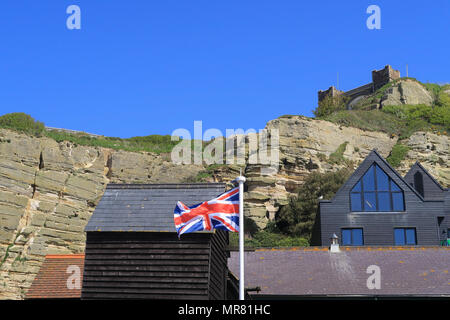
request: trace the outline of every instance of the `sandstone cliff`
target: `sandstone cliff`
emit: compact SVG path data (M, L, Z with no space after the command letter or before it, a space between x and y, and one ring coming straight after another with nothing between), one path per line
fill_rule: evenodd
M68 142L58 143L51 139L31 137L6 130L0 130L0 298L21 299L30 285L46 254L57 253L78 253L84 251L85 237L84 228L105 189L107 183L140 183L183 182L203 171L205 167L193 165L174 165L167 155L118 151L104 148L80 146ZM256 225L261 228L273 217L281 205L286 204L289 196L295 194L296 189L310 172L317 170L322 172L343 167L343 163L329 161L329 156L341 148L343 158L355 166L375 147L386 158L398 139L379 132L372 132L346 127L342 127L326 121L315 120L300 116L291 116L276 119L269 122L266 127L279 129L280 135L280 149L279 170L268 175L261 176L259 165L247 165L244 169L248 178L246 198L246 215L255 221ZM410 151L398 170L405 173L417 159L447 188L450 184L449 149L449 137L418 132L402 143L410 146ZM212 181L228 181L236 176L236 167L219 166L208 179Z
M108 182L119 183L142 183L177 182L198 173L203 167L194 165L178 166L171 163L169 157L146 153L136 153L93 147L78 146L68 142L58 143L51 139L31 137L6 130L0 130L0 290L0 299L9 298L22 298L43 261L45 254L60 253L78 253L84 251L85 237L84 229Z
M392 86L388 88L383 96L382 95L380 106L395 105L399 105L406 104L413 105L417 104L432 105L433 101L433 98L429 91L422 85L416 81L412 80L401 80L403 81L398 81L392 84Z

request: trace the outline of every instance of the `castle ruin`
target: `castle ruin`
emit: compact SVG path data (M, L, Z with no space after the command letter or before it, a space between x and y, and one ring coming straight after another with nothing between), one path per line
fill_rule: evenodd
M357 100L365 96L372 94L377 90L382 87L386 84L392 81L400 78L400 71L393 69L390 65L386 65L383 69L379 70L372 70L372 82L368 84L346 91L341 91L336 88L332 85L328 90L322 91L321 89L318 93L318 101L321 102L324 98L328 96L335 97L341 95L348 97L348 105L350 105Z

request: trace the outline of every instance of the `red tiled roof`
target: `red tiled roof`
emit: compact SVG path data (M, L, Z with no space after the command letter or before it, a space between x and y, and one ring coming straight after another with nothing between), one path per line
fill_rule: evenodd
M26 294L26 299L33 299L48 298L52 299L63 298L80 298L84 264L84 254L67 254L63 255L47 255L45 260L42 265L31 286ZM78 267L80 271L80 288L76 287L69 277L74 276L76 267ZM69 268L72 266L77 266L74 268ZM68 279L70 285L68 285Z

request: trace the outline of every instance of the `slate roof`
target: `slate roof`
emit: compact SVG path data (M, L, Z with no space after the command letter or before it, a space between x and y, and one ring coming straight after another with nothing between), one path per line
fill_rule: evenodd
M313 247L301 248L295 247L279 249L259 249L245 252L245 263L246 287L260 287L261 291L251 295L269 296L310 296L375 295L380 296L387 295L450 296L450 247L341 247L341 253L330 253L326 247ZM47 255L45 260L26 295L26 299L41 298L81 298L81 289L67 289L67 280L70 275L67 271L68 266L75 265L80 267L82 284L84 260L84 254L73 254L69 255ZM368 290L366 283L370 274L365 272L370 265L380 266L381 276L381 289ZM239 275L239 253L232 251L228 263L229 270L235 275Z
M84 231L146 231L169 232L177 232L174 226L173 213L177 201L181 201L188 206L212 199L225 191L225 183L196 183L194 184L109 184L105 192L86 227Z
M81 288L84 264L84 254L70 254L68 255L47 255L31 286L24 297L27 299L33 299L48 298L52 299L61 298L81 298ZM70 276L74 274L73 270L68 269L71 266L77 266L80 271L80 288L69 289L67 285L67 281Z
M320 247L304 248L267 249L245 252L245 287L261 287L260 295L314 296L329 295L415 295L450 296L450 247L377 247L341 248L341 253L330 253L328 248ZM371 274L366 273L367 268L372 265L380 266L381 278L381 289L367 289L367 279ZM239 274L239 252L232 252L228 264L230 271L237 275Z

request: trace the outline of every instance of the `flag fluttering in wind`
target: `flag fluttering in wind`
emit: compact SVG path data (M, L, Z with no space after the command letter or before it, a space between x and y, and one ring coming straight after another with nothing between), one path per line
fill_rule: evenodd
M233 232L239 232L239 186L226 192L211 200L207 201L188 207L180 201L178 201L174 211L174 221L179 238L182 234L197 231L212 230L213 228L217 229L221 229Z

